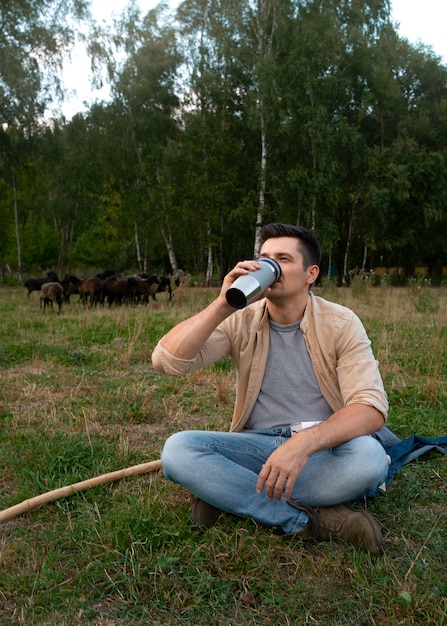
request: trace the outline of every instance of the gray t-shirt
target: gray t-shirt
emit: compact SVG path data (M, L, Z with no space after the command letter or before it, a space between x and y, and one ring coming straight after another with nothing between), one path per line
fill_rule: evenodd
M266 367L260 392L250 417L246 425L246 429L270 429L280 427L286 427L298 422L315 421L322 421L328 418L333 412L331 408L323 396L318 385L307 349L303 333L300 327L300 322L284 325L276 323L270 320L269 349Z

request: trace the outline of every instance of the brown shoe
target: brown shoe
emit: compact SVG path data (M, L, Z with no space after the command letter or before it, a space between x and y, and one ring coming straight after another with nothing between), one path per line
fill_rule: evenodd
M378 524L371 514L364 510L351 509L342 504L330 507L322 507L318 509L318 514L320 522L320 538L326 541L333 538L337 538L345 542L354 544L357 547L372 554L381 554L384 552L383 539L380 528Z
M194 525L199 527L208 528L213 527L222 511L197 497L193 501L191 507L191 518Z
M305 511L309 516L309 521L305 528L296 535L306 538L314 538L324 541L329 541L333 539L353 544L357 547L372 554L380 554L384 553L383 538L378 524L371 514L362 509L353 509L341 504L329 507L321 507L313 509L295 502L288 501L295 508Z

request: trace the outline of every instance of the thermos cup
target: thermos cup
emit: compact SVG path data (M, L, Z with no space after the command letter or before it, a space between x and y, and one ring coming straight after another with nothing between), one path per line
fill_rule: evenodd
M260 269L254 271L250 271L247 275L240 276L226 292L226 298L229 305L236 309L242 309L257 299L267 288L281 277L281 269L278 263L274 259L261 257L258 261L260 265Z

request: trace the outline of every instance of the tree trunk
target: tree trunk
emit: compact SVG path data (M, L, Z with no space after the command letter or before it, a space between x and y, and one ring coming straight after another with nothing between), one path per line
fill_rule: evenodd
M12 174L13 192L14 215L15 221L15 229L17 248L18 272L19 281L21 282L23 278L22 267L22 263L21 246L19 229L18 210L16 190L16 186L15 177L14 173Z
M73 219L71 223L68 245L67 262L67 269L70 274L72 271L72 254L74 237L75 225L75 219ZM75 217L77 213L77 209L75 212Z
M259 92L257 96L260 120L261 155L259 189L258 206L256 218L254 252L254 258L259 257L260 247L260 230L262 226L265 212L265 206L267 179L268 151L267 128L265 113L266 101L266 96L268 88L268 84L262 78L265 63L268 63L272 55L273 43L274 36L277 26L276 4L275 0L258 0L255 21L255 33L257 41L257 52L260 70L258 75L259 85Z
M364 273L366 269L366 265L368 250L368 248L365 244L364 249L364 251L361 269Z
M347 239L343 258L342 281L343 286L348 284L347 276L348 274L348 264L350 248L352 232L352 221L350 221Z
M57 272L58 276L63 275L64 264L65 252L66 230L66 226L62 223L60 226L60 243L58 259Z
M212 285L213 267L213 250L211 245L207 245L207 266L205 280L205 287L211 287Z
M258 207L256 219L254 254L254 258L258 258L260 251L260 230L263 224L263 219L265 208L266 180L266 175L268 156L266 131L265 126L264 115L262 109L262 101L261 104L261 112L260 116L261 132L261 148L260 181L258 203Z
M140 273L144 272L143 271L141 255L140 243L139 240L138 225L136 221L134 226L135 228L135 241L137 260Z
M166 205L165 198L161 182L160 172L157 166L156 172L157 180L159 188L161 201L157 203L157 211L159 218L159 223L160 229L168 254L169 261L171 266L172 272L174 276L177 275L179 269L178 267L172 239L172 233L170 228L168 211Z

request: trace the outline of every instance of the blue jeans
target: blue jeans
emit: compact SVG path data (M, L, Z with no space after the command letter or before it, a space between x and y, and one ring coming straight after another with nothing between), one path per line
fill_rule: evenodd
M284 500L269 500L264 492L260 495L256 493L256 483L263 464L274 450L291 436L289 427L263 431L246 431L239 433L204 431L181 431L169 437L165 443L161 456L165 476L170 480L183 486L208 503L236 516L249 517L263 525L279 528L286 533L299 532L308 522L308 515L292 507ZM331 449L313 454L295 483L292 499L315 507L333 505L375 494L379 485L384 482L388 472L388 461L384 448L374 437L361 436Z

